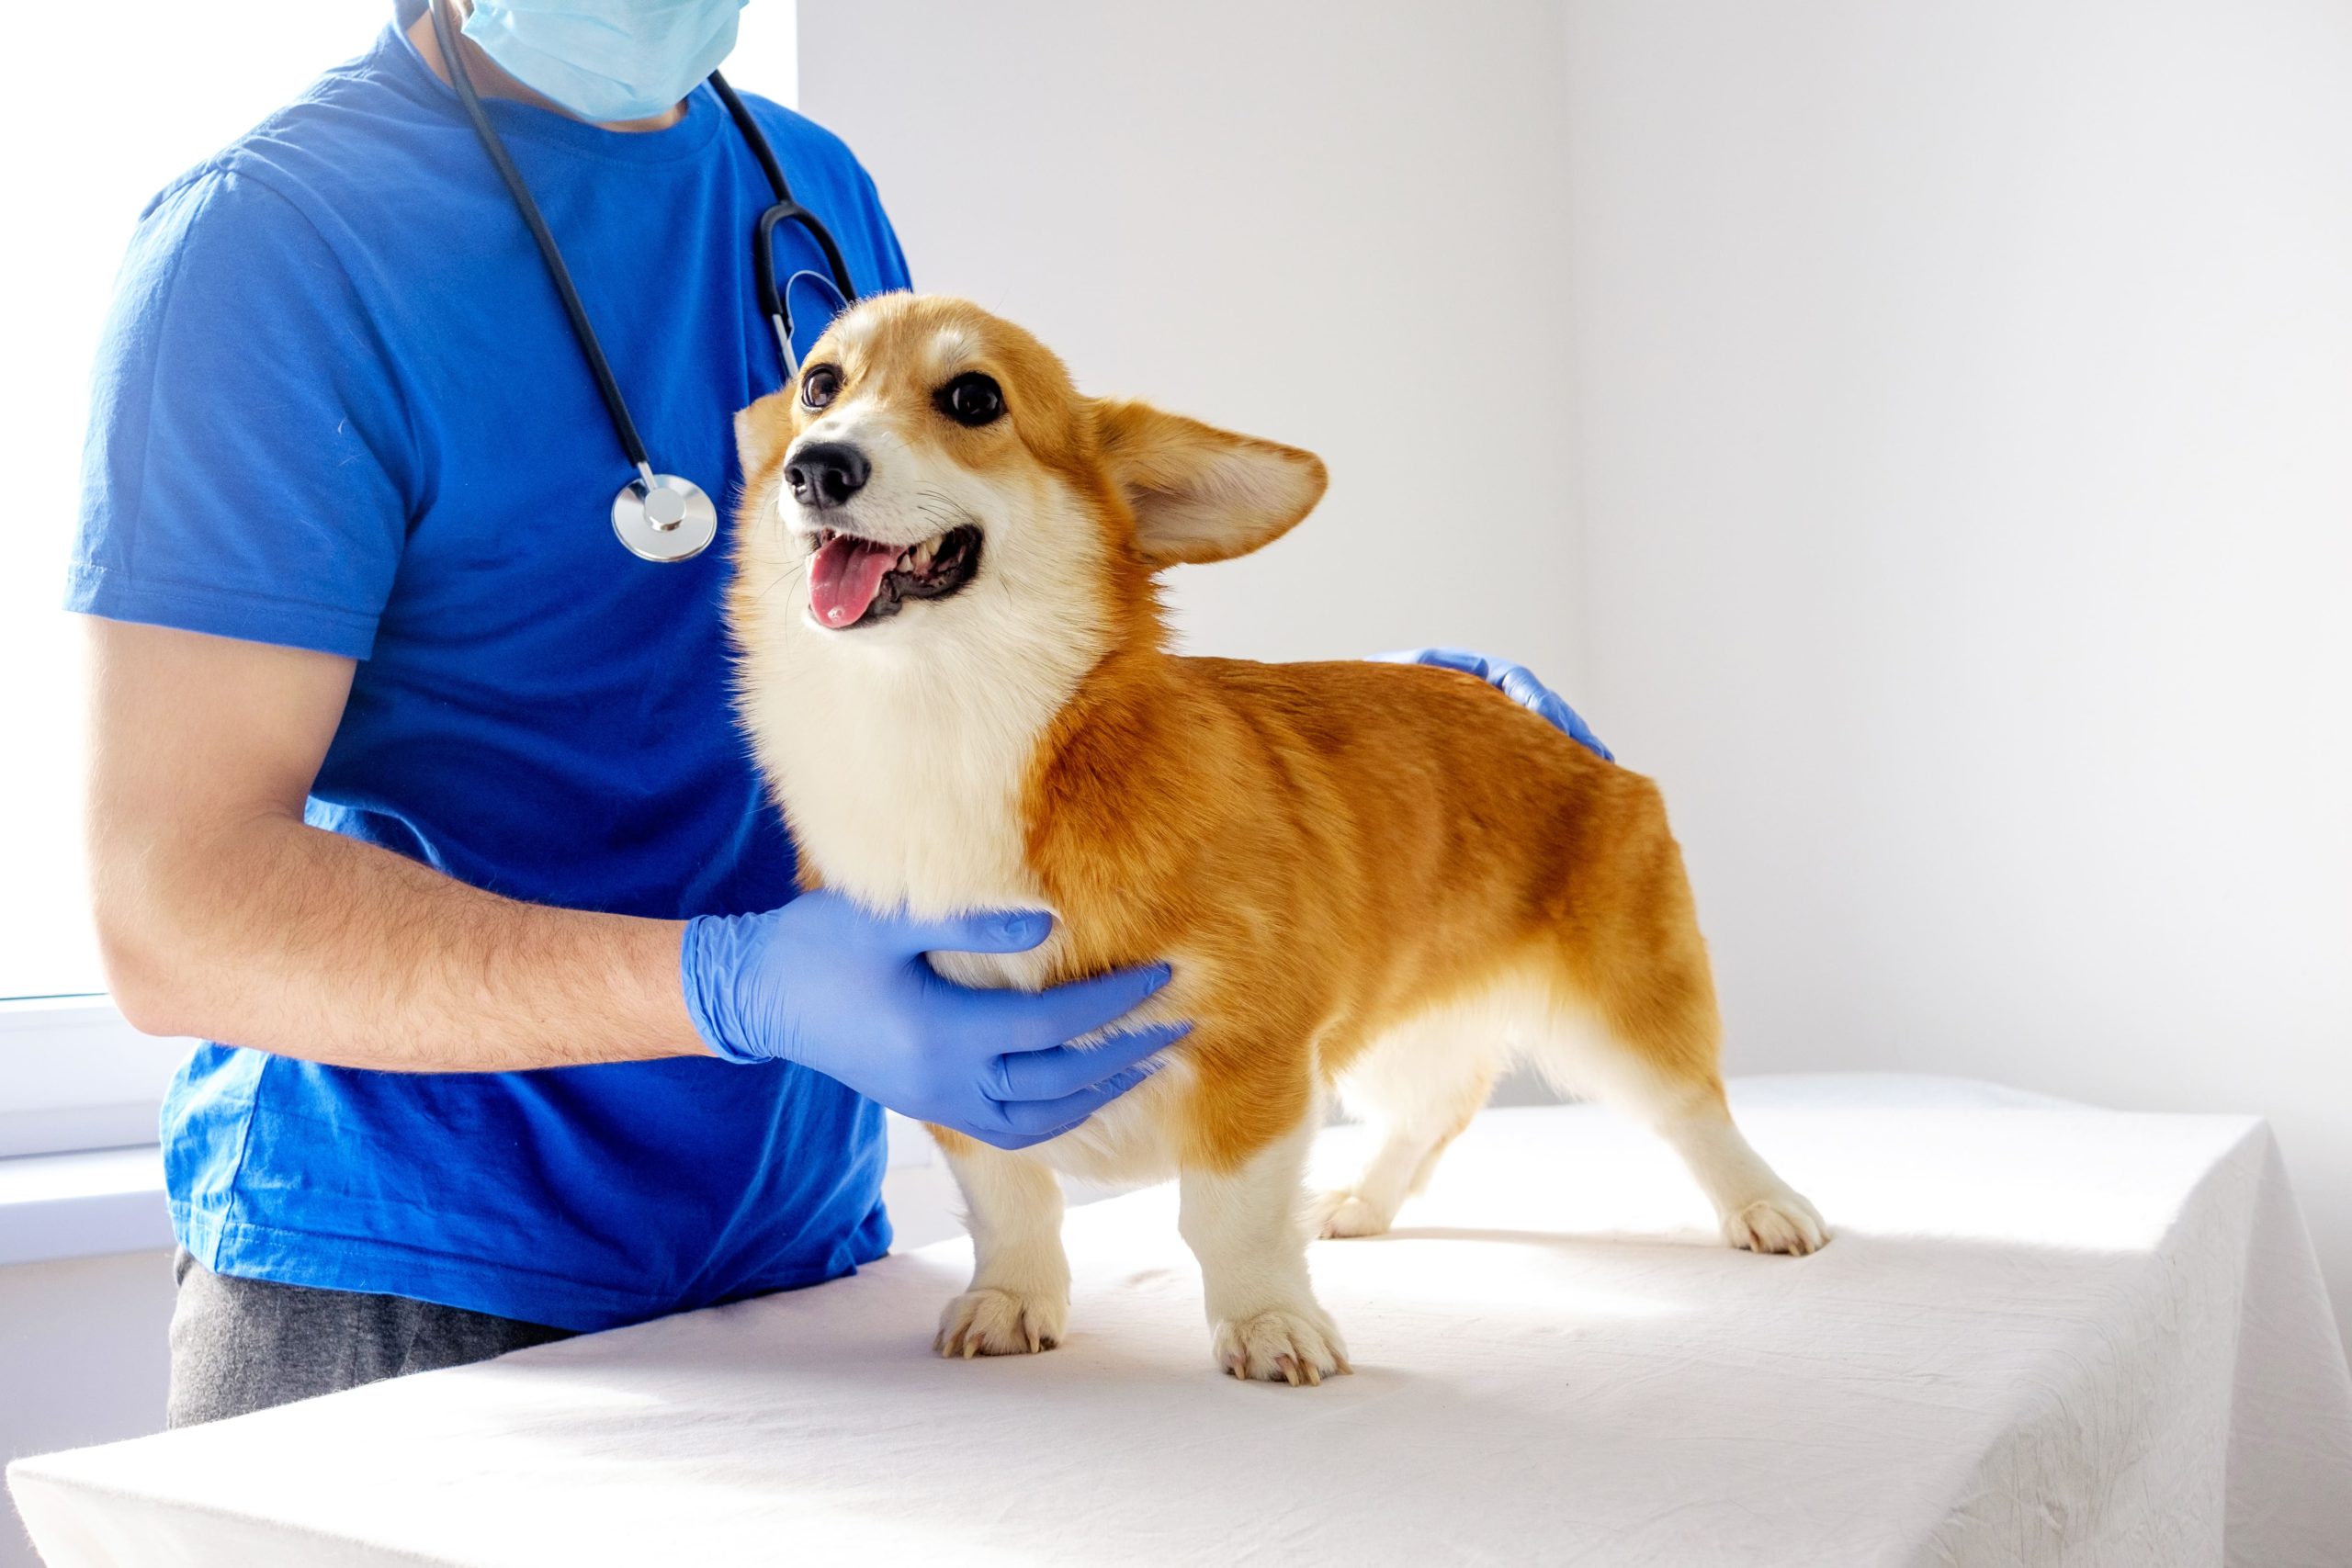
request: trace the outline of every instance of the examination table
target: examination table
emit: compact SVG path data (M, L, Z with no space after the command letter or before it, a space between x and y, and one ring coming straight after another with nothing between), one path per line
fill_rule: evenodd
M2352 1564L2352 1382L2305 1234L2267 1128L2250 1117L2120 1114L1954 1080L1827 1076L1736 1085L1740 1119L1769 1160L1823 1209L1838 1236L1814 1258L1756 1257L1720 1247L1697 1190L1660 1144L1607 1111L1580 1107L1488 1111L1386 1238L1314 1244L1314 1278L1346 1336L1357 1371L1316 1389L1238 1384L1211 1369L1196 1271L1175 1230L1171 1188L1074 1209L1068 1229L1077 1281L1069 1338L1047 1355L949 1363L929 1353L937 1311L967 1278L961 1240L895 1256L848 1280L363 1389L206 1427L19 1461L9 1479L51 1564L1082 1564L1397 1563L2130 1565Z

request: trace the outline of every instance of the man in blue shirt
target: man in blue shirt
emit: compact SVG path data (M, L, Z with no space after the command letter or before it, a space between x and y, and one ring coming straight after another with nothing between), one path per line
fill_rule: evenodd
M1182 1028L1126 1031L1083 1051L1065 1042L1113 1024L1167 978L1159 966L1030 995L966 991L933 976L922 953L1035 946L1049 923L1015 911L929 923L871 914L825 893L796 898L791 850L733 728L720 608L728 550L658 565L625 554L605 522L628 468L540 255L457 100L424 0L405 0L374 47L154 198L134 239L98 363L71 606L93 616L96 739L91 811L96 914L117 1001L147 1032L207 1036L164 1105L165 1168L181 1255L171 1419L190 1422L847 1272L888 1249L878 1102L1013 1147L1064 1131L1142 1077ZM737 0L652 6L602 0L509 9L481 2L466 17L463 63L554 234L655 464L724 501L737 487L730 415L786 378L753 297L752 234L772 195L752 151L702 79L731 44ZM798 198L829 227L862 294L908 286L904 261L869 178L839 141L785 108L749 100ZM789 224L776 231L778 276L825 264ZM1558 702L1515 667L1479 667L1533 706Z

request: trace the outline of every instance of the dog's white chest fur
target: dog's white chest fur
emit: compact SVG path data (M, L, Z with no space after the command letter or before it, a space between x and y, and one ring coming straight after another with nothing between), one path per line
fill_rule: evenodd
M973 712L963 682L900 670L887 658L855 670L820 649L769 666L747 693L745 710L758 759L778 791L797 846L823 883L872 907L933 917L987 908L1038 908L1040 893L1024 863L1022 788L1042 718Z
M778 787L797 841L824 883L877 908L901 907L926 917L1000 903L1034 903L1037 892L1023 861L1021 786L1035 734L996 733L956 710L958 694L921 680L841 678L849 671L813 659L758 693L749 708L760 761Z
M859 648L845 639L862 635L788 624L773 626L774 647L748 661L742 710L759 761L778 791L797 844L825 885L875 907L933 917L983 908L1051 908L1025 859L1023 797L1039 738L1077 684L1078 671L1033 649L972 648L943 659L934 647L916 664L893 647ZM1032 1151L1035 1156L1072 1173L1105 1180L1160 1179L1174 1168L1166 1115L1189 1071L1180 1060L1159 1078L1108 1108L1080 1130ZM1015 954L938 953L931 961L943 976L971 986L1037 988L1063 938L1058 931L1037 950ZM1204 976L1179 966L1179 981L1132 1016L1130 1024L1182 1016L1184 998Z

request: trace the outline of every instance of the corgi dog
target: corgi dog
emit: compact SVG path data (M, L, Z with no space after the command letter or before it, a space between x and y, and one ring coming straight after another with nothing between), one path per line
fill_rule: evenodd
M925 918L985 908L1045 908L1057 920L1045 945L1015 955L932 954L936 970L966 984L1034 987L1165 959L1174 978L1127 1021L1193 1021L1159 1071L1073 1131L1016 1154L933 1129L967 1204L977 1263L969 1289L946 1305L935 1347L948 1357L1037 1352L1064 1335L1069 1286L1058 1171L1103 1181L1179 1179L1181 1233L1200 1261L1215 1365L1237 1377L1312 1385L1349 1367L1341 1336L1310 1288L1308 1238L1382 1233L1514 1059L1531 1059L1562 1091L1610 1100L1656 1129L1684 1159L1735 1247L1804 1255L1827 1239L1820 1215L1749 1147L1729 1115L1718 1073L1718 1006L1680 856L1654 784L1594 754L1468 674L1373 661L1275 664L1171 655L1154 574L1255 551L1302 521L1326 487L1317 457L1135 403L1080 396L1060 360L1028 333L961 299L901 293L865 299L833 321L793 383L738 416L743 487L728 616L740 655L740 713L813 886ZM1378 1150L1351 1187L1306 1200L1304 1165L1330 1089L1378 1127Z

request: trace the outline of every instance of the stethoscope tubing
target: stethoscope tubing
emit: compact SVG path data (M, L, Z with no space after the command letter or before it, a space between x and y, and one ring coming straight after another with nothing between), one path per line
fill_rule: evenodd
M733 119L762 168L777 200L763 213L756 229L754 253L756 285L761 307L775 329L787 378L798 375L797 356L791 343L792 324L787 303L775 277L772 233L779 221L797 224L820 247L843 304L855 300L858 293L835 241L820 220L793 197L772 148L737 93L719 72L713 72L707 81Z
M452 87L536 243L605 404L617 442L650 490L655 479L650 457L560 251L520 172L493 127L469 75L447 0L427 0L437 40ZM776 199L757 224L754 260L760 308L775 326L787 379L798 375L788 308L775 279L771 235L777 222L793 221L812 238L822 252L843 304L855 300L857 292L837 244L820 220L794 199L772 147L738 94L718 72L707 78L755 157Z

